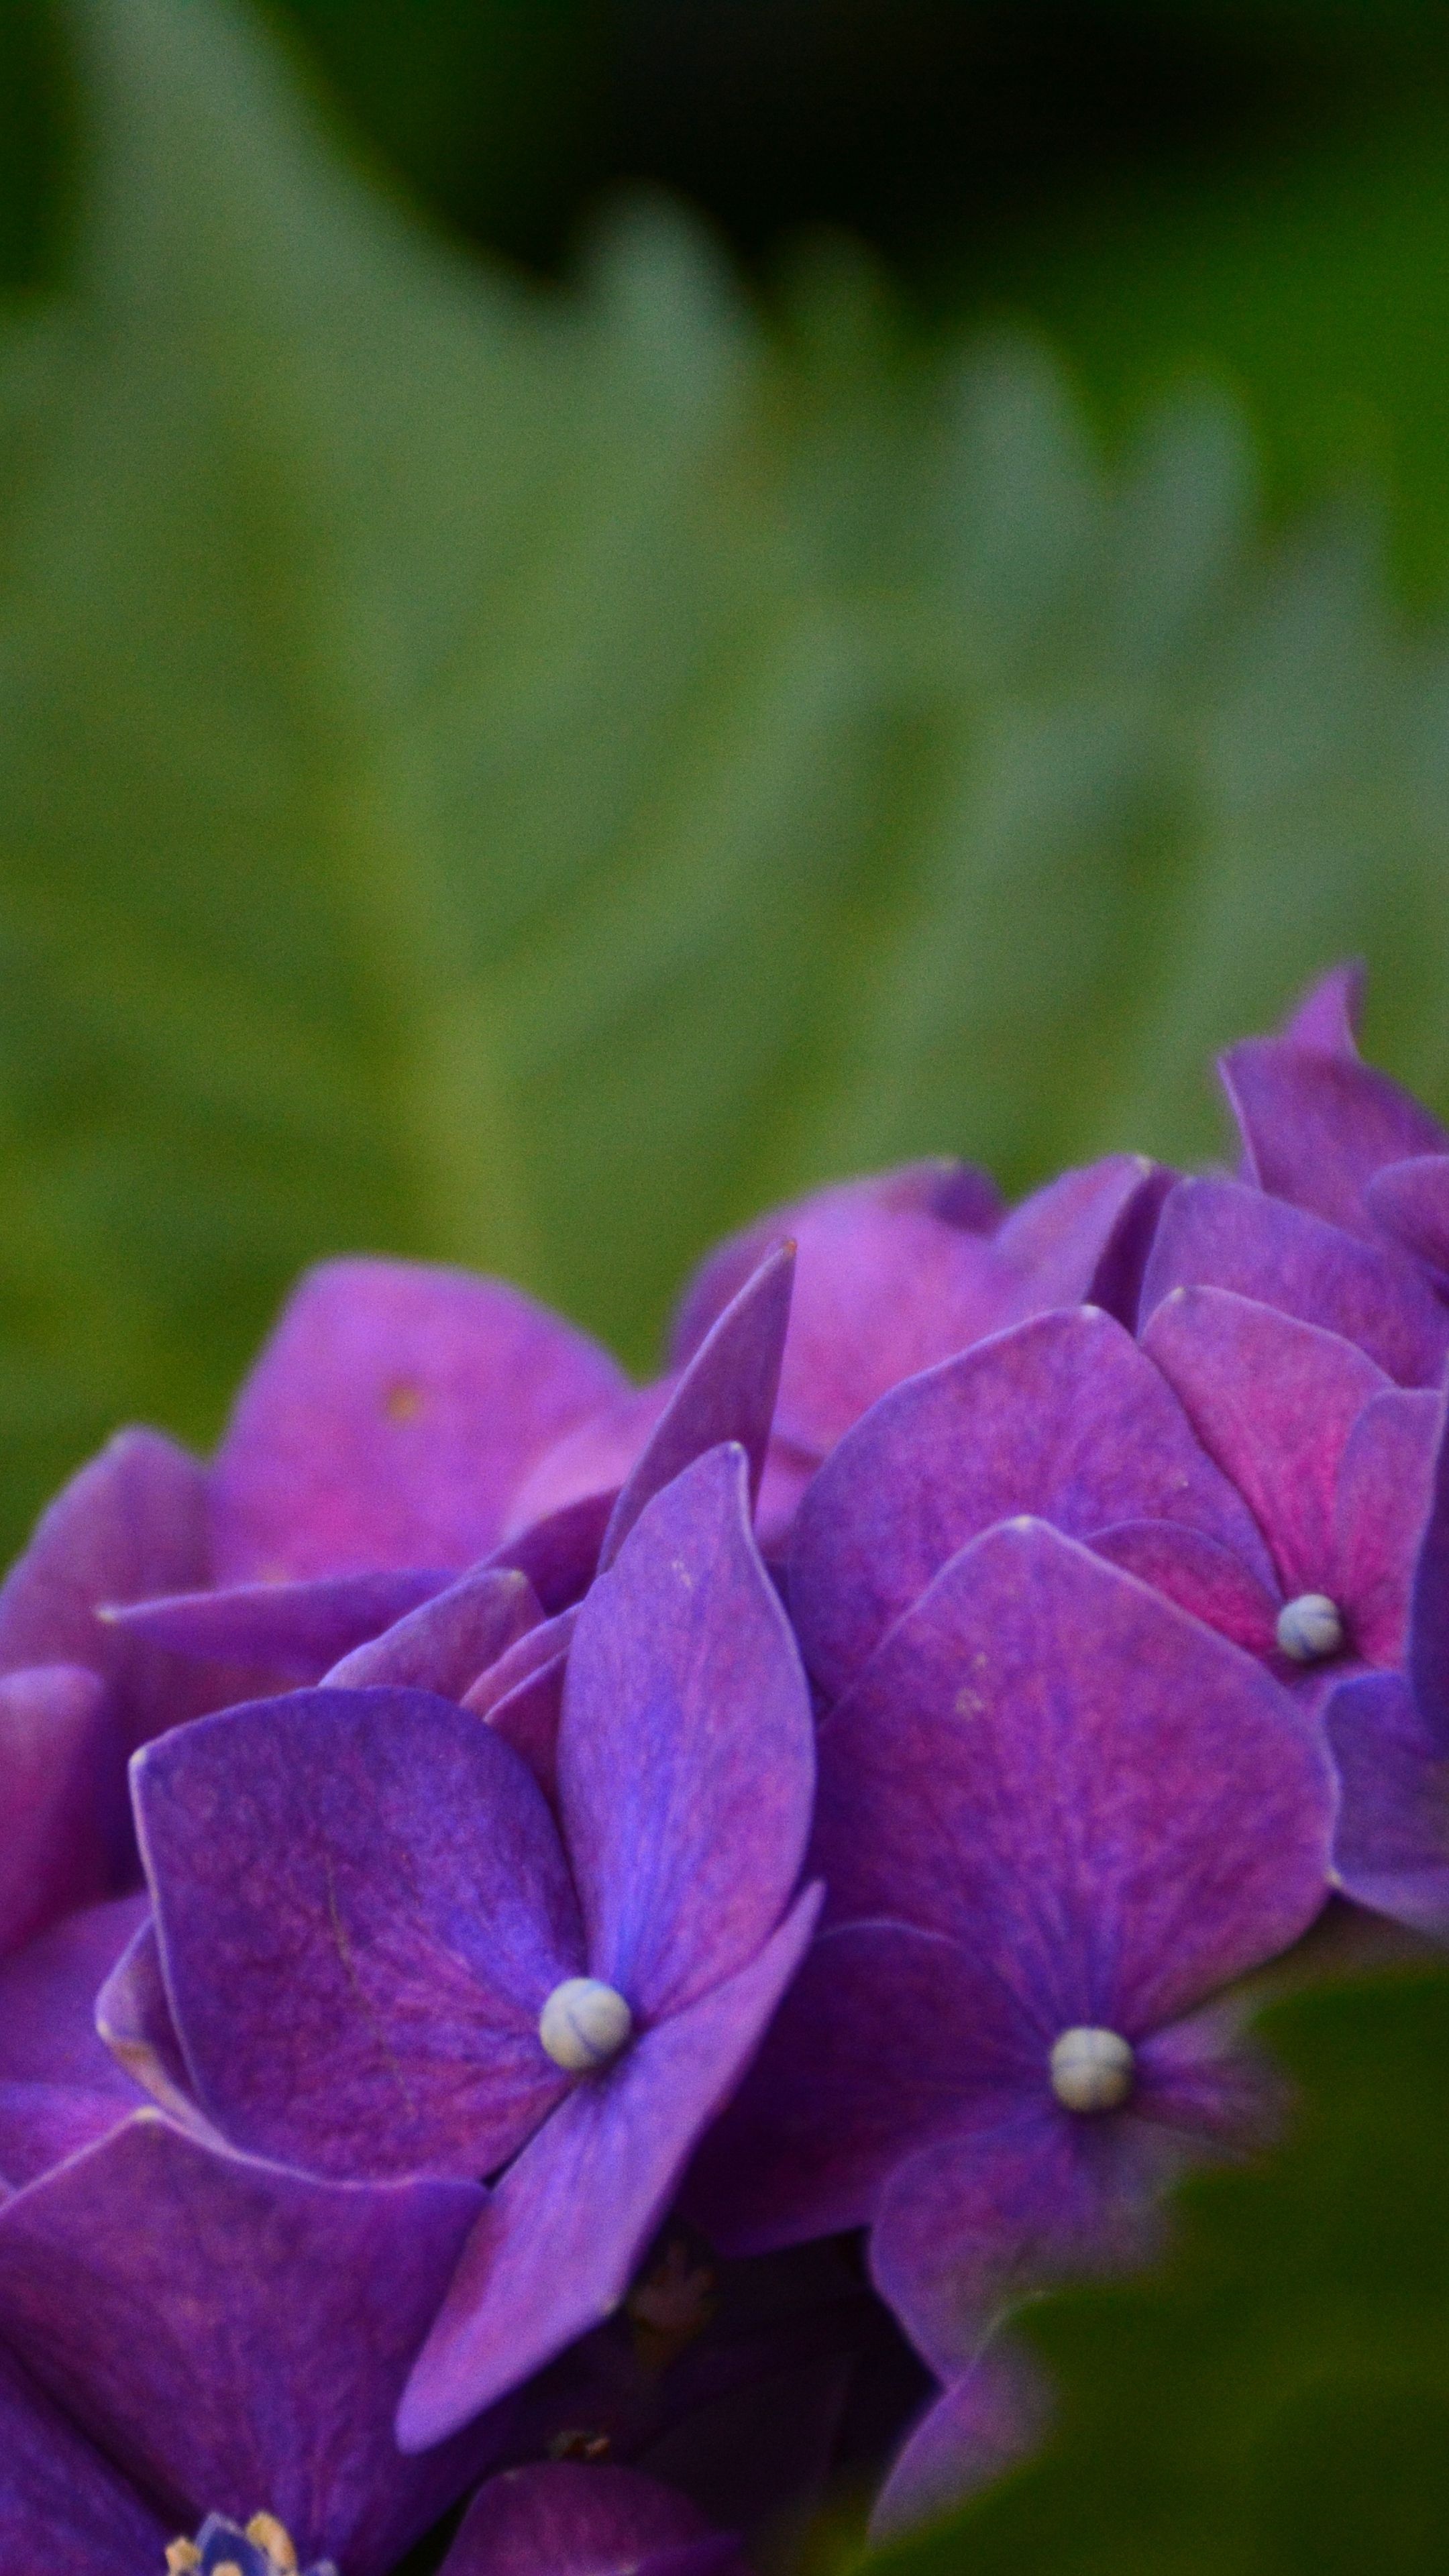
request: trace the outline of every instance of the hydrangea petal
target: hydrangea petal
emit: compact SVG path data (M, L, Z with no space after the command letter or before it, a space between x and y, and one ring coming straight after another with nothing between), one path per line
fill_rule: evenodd
M522 1527L496 1546L487 1561L491 1566L509 1565L527 1577L547 1617L556 1616L577 1602L593 1577L605 1528L612 1510L613 1488L606 1491L591 1491Z
M1286 1594L1332 1590L1334 1567L1333 1531L1339 1467L1353 1426L1369 1401L1390 1382L1355 1344L1252 1300L1215 1287L1175 1289L1158 1305L1143 1335L1143 1347L1171 1383L1205 1449L1243 1494L1269 1544Z
M916 1377L883 1398L828 1459L801 1506L790 1564L789 1597L807 1665L828 1696L842 1689L888 1628L958 1548L1009 1514L1037 1513L1078 1537L1142 1516L1189 1522L1230 1547L1269 1582L1272 1566L1248 1509L1196 1440L1176 1397L1119 1324L1095 1308L1040 1316Z
M1241 1133L1249 1175L1265 1190L1352 1232L1365 1232L1364 1190L1380 1167L1415 1156L1449 1153L1449 1135L1406 1089L1377 1069L1341 1055L1312 1052L1283 1040L1253 1039L1229 1049L1220 1060L1221 1074Z
M1370 1177L1364 1191L1365 1206L1377 1230L1395 1239L1405 1250L1440 1274L1449 1277L1449 1153L1432 1153L1383 1166Z
M1352 1646L1361 1657L1375 1663L1398 1664L1405 1651L1413 1573L1428 1514L1440 1399L1430 1391L1390 1389L1372 1398L1355 1424L1343 1451L1334 1511L1331 1592L1349 1610Z
M1145 1276L1140 1310L1145 1321L1176 1286L1212 1285L1258 1301L1352 1341L1400 1385L1436 1385L1449 1349L1449 1315L1413 1263L1390 1247L1370 1244L1300 1208L1235 1182L1198 1178L1177 1183L1164 1205Z
M1408 1671L1417 1707L1437 1746L1449 1753L1449 1404L1447 1400L1441 1408L1430 1474L1429 1507L1411 1586Z
M4 2352L0 2356L0 2564L22 2576L22 2571L45 2571L45 2576L150 2576L164 2567L164 2548L174 2531Z
M897 1916L954 1939L1014 1990L1048 2043L1063 2029L1089 2024L1135 2037L1290 1944L1315 1916L1325 1896L1334 1789L1317 1729L1262 1667L1162 1598L1040 1522L995 1528L954 1559L888 1637L821 1730L819 1810L811 1865L827 1882L833 1919Z
M788 1992L737 2097L706 2139L690 2173L686 2206L714 2243L729 2255L751 2254L869 2224L885 2177L914 2148L951 2130L963 2110L994 2092L1011 2100L1042 2066L1041 2045L1003 1986L954 1942L900 1921L837 1924L818 1937Z
M543 1617L528 1578L512 1568L482 1568L473 1571L343 1657L323 1678L330 1688L396 1687L425 1689L446 1697L461 1698L468 1684Z
M616 1499L667 1408L680 1380L675 1376L617 1395L546 1450L515 1492L504 1525L505 1540L530 1530L540 1519L556 1517L591 1500L601 1506L601 1527L611 1520Z
M18 1670L0 1677L0 1776L5 1782L5 1818L0 1840L0 1957L67 1912L105 1893L115 1880L118 1836L116 1792L120 1781L121 1749L105 1684L97 1674L69 1664Z
M697 1459L724 1443L738 1443L747 1458L751 1501L758 1495L775 1407L795 1269L794 1245L776 1246L721 1313L689 1361L619 1495L600 1552L600 1569L609 1567L649 1501Z
M1014 2348L995 2343L932 2402L902 2447L875 2501L868 2536L877 2549L939 2522L1034 2449L1046 2430L1050 2412L1049 2393L1037 2370Z
M485 1720L525 1762L551 1805L556 1803L558 1782L557 1753L568 1661L566 1648L516 1682L511 1690L489 1704Z
M94 2017L96 2033L129 2077L185 2127L206 2127L196 2102L165 1987L154 1920L149 1909L96 1993Z
M1015 1274L1015 1289L998 1318L1003 1325L1060 1306L1095 1304L1129 1326L1135 1319L1143 1265L1160 1206L1175 1176L1143 1156L1113 1155L1061 1175L1028 1198L1007 1216L995 1236L993 1250L1007 1274Z
M496 1660L478 1673L461 1696L462 1704L483 1716L489 1716L495 1706L536 1673L567 1654L579 1613L576 1605L522 1633Z
M295 1292L238 1401L212 1472L212 1516L215 1578L227 1583L429 1565L460 1571L487 1552L501 1531L510 1498L531 1466L566 1430L623 1389L622 1373L599 1347L517 1291L494 1281L418 1264L349 1258L309 1272Z
M400 2388L483 2198L476 2185L427 2179L368 2185L328 2183L209 2147L149 2109L0 2208L0 2334L73 2418L193 2524L212 2509L245 2523L262 2499L293 2536L303 2563L332 2556L354 2576L383 2576L467 2483L474 2447L459 2443L410 2463L398 2457L389 2434Z
M453 1704L415 1691L305 1692L208 1717L151 1747L135 1765L135 1797L168 1990L199 2105L234 2143L339 2175L416 2171L486 2174L521 2143L563 2086L537 2040L538 2011L551 1988L583 1965L572 1889L549 1812L527 1768L491 1730Z
M818 1910L818 1891L808 1891L769 1942L734 1977L640 2036L608 2069L580 2081L504 2176L478 2222L408 2386L397 2421L404 2448L423 2449L478 2414L614 2310L668 2205L693 2146L734 2086L805 1950Z
M807 1689L788 1623L751 1536L746 1461L738 1446L709 1452L652 1501L580 1611L569 1658L558 1744L559 1800L586 1926L591 1971L625 1993L640 2020L677 2010L746 1963L775 1925L797 1880L808 1831L814 1768L814 1733Z
M444 2562L443 2576L747 2576L734 2540L711 2531L685 2499L652 2479L622 2467L551 2463L511 2470L485 2484L475 2496Z
M303 1581L248 1584L153 1597L127 1605L108 1606L104 1614L108 1626L125 1637L139 1639L172 1655L253 1668L301 1683L316 1683L340 1659L449 1586L446 1573L411 1568Z
M1346 1894L1359 1903L1442 1941L1449 1937L1449 1756L1427 1727L1401 1674L1379 1673L1345 1681L1327 1702L1323 1718L1341 1782L1341 1806L1334 1846L1335 1873Z
M136 2101L136 2088L106 2050L94 2027L94 1997L146 1914L146 1899L140 1894L89 1907L67 1918L0 1966L0 2078L72 2083L94 2090L108 2090L127 2103Z
M1293 1010L1282 1031L1283 1042L1309 1053L1339 1057L1356 1062L1358 1055L1357 1033L1360 1020L1366 972L1362 960L1349 960L1328 971L1311 986Z
M1179 1523L1137 1519L1092 1534L1090 1542L1093 1552L1150 1586L1249 1652L1263 1658L1275 1652L1275 1628L1281 1600L1233 1551L1205 1533Z

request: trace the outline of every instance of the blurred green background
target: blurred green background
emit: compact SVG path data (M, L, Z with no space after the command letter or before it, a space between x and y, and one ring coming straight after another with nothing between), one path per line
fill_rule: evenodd
M126 1415L209 1441L279 1295L307 1259L359 1245L500 1267L649 1363L682 1271L721 1227L829 1173L936 1149L981 1156L1014 1188L1110 1145L1211 1154L1221 1137L1205 1059L1346 950L1371 959L1373 1051L1449 1108L1449 9L1414 0L1205 0L984 7L925 0L0 0L0 1523L12 1545L57 1479ZM1280 2035L1316 2107L1275 2172L1200 2190L1180 2263L1154 2285L1048 2304L1037 2331L1065 2390L1060 2443L920 2566L1264 2576L1442 2564L1449 2289L1443 2202L1447 1990L1425 1981L1290 2006Z
M1434 619L1449 581L1449 477L1442 469L1449 18L1423 5L963 6L918 0L58 0L5 0L0 245L0 1520L13 1541L58 1475L124 1414L206 1440L286 1281L317 1253L361 1244L500 1266L648 1362L682 1271L721 1226L819 1176L932 1148L982 1156L1014 1187L1110 1144L1193 1154L1219 1136L1203 1058L1345 948L1375 965L1370 1038L1398 1071L1446 1096L1449 670Z

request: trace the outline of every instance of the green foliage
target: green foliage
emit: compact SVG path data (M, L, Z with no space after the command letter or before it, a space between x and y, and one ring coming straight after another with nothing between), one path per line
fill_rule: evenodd
M1396 1068L1445 1096L1446 672L1386 611L1370 537L1345 521L1264 546L1241 424L1206 393L1152 420L1119 477L1106 476L1048 359L1020 342L909 364L878 288L839 259L802 267L784 342L766 341L706 244L655 208L616 223L572 297L534 297L440 245L351 172L258 26L217 0L73 0L85 193L64 293L15 313L0 358L0 1503L12 1538L62 1468L127 1412L204 1439L289 1275L314 1255L361 1244L505 1268L647 1361L680 1271L712 1233L770 1197L856 1164L950 1147L991 1161L1013 1185L1110 1144L1194 1154L1218 1136L1199 1061L1212 1041L1272 1018L1295 983L1345 948L1367 948L1380 977L1372 1033Z
M1182 2576L1438 2576L1449 2518L1449 1972L1433 1969L1300 1997L1267 2017L1270 2036L1303 2088L1293 2139L1263 2169L1197 2179L1183 2195L1176 2249L1155 2275L1127 2285L1071 2292L1046 2301L1025 2326L1057 2389L1056 2428L1048 2447L930 2540L879 2557L883 2576Z

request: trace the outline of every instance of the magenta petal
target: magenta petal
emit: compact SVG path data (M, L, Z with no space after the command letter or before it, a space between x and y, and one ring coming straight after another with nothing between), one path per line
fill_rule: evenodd
M811 1865L828 1883L833 1918L902 1917L954 1940L1011 1987L1048 2045L1064 2028L1088 2023L1137 2036L1288 1945L1315 1916L1325 1896L1334 1789L1318 1732L1264 1668L1165 1600L1039 1522L995 1528L954 1559L888 1637L822 1729L818 1818Z
M43 1515L27 1548L0 1589L0 1669L65 1663L93 1669L113 1681L123 1704L124 1749L191 1709L178 1703L175 1667L96 1617L99 1606L200 1584L208 1578L205 1477L197 1462L167 1439L146 1429L122 1431L74 1477Z
M442 2576L747 2576L733 2539L711 2532L687 2500L653 2480L626 2468L549 2463L509 2471L481 2486L443 2563Z
M353 1649L324 1676L326 1687L341 1689L385 1686L424 1689L449 1698L461 1698L468 1684L522 1635L540 1624L542 1613L527 1578L512 1568L476 1569L419 1606L376 1637Z
M244 2521L262 2504L289 2528L304 2562L335 2555L351 2576L388 2576L399 2556L466 2484L473 2454L459 2445L410 2463L394 2450L390 2424L401 2386L482 2200L474 2185L432 2180L343 2186L225 2153L192 2139L149 2110L0 2209L0 2332L55 2397L108 2449L193 2526L210 2509Z
M1023 1512L1039 1514L1078 1537L1140 1517L1187 1522L1220 1540L1269 1581L1272 1568L1248 1509L1198 1444L1174 1394L1121 1326L1096 1309L1079 1309L1039 1317L911 1380L882 1399L828 1459L801 1506L790 1568L790 1602L809 1669L828 1695L841 1690L894 1620L956 1551L994 1522Z
M1182 1524L1152 1519L1122 1523L1091 1536L1091 1551L1147 1584L1252 1654L1263 1657L1273 1653L1280 1600L1238 1556L1219 1541Z
M1418 1550L1428 1517L1440 1399L1429 1391L1392 1389L1373 1397L1356 1422L1344 1450L1335 1505L1333 1543L1334 1573L1327 1588L1348 1610L1353 1649L1362 1659L1381 1664L1400 1663L1405 1650L1411 1588Z
M882 2182L904 2154L953 2128L965 2106L999 2090L1013 2107L1023 2086L1041 2078L1041 2049L1004 1986L954 1943L905 1923L881 1922L841 1924L818 1937L787 1994L738 2095L706 2138L691 2170L686 2198L689 2212L725 2254L749 2254L861 2226L872 2219Z
M580 2080L503 2178L475 2228L399 2409L398 2430L404 2449L423 2449L472 2418L614 2310L669 2203L696 2140L733 2089L809 1942L820 1900L812 1889L749 1964L697 2002L642 2034L608 2070Z
M524 1764L471 1713L420 1692L306 1692L225 1712L174 1733L137 1758L134 1792L169 1997L200 2107L235 2144L340 2176L428 2171L484 2175L514 2150L557 2097L564 2081L537 2039L538 2014L549 1990L583 1964L575 1902L551 1816Z
M1365 982L1365 970L1362 960L1350 960L1328 971L1306 992L1282 1028L1282 1039L1288 1044L1310 1054L1337 1056L1356 1062L1358 1055L1357 1037Z
M310 1272L295 1292L241 1395L213 1468L213 1527L217 1580L232 1583L433 1564L460 1570L484 1554L499 1535L511 1496L535 1460L572 1425L621 1390L622 1373L596 1344L500 1282L416 1264L351 1258Z
M448 1577L440 1572L406 1569L295 1582L260 1583L160 1596L105 1610L106 1623L114 1632L180 1656L266 1670L303 1683L316 1683L340 1657L381 1633L448 1586Z
M1212 1285L1260 1302L1357 1343L1396 1383L1433 1386L1440 1379L1449 1345L1449 1312L1440 1304L1415 1264L1391 1248L1366 1242L1304 1210L1234 1182L1192 1178L1177 1184L1164 1206L1144 1280L1141 1309L1144 1320L1178 1286Z
M5 1816L0 1838L0 1957L74 1908L107 1892L115 1873L115 1796L122 1754L109 1695L99 1675L75 1666L51 1665L0 1675L0 1776L5 1782Z
M933 2402L906 2440L876 2500L869 2527L870 2541L877 2548L938 2523L1034 2449L1045 2433L1050 2413L1050 2395L1037 2369L1015 2348L995 2343Z
M870 2248L874 2282L932 2369L947 2380L971 2365L986 2328L1003 2301L1055 2280L1128 2266L1148 2254L1157 2236L1156 2194L1173 2161L1158 2133L1130 2117L1074 2121L1046 2103L990 2128L968 2130L919 2150L901 2162L885 2189Z
M1367 1181L1365 1206L1377 1229L1395 1239L1405 1250L1441 1274L1449 1275L1449 1153L1438 1152L1383 1166Z
M98 2036L129 2077L182 2124L199 2131L208 2127L197 2107L166 1991L154 1921L149 1910L96 1994L94 2018Z
M1242 1493L1270 1545L1285 1593L1333 1592L1333 1527L1339 1466L1352 1428L1368 1401L1389 1386L1383 1374L1355 1344L1250 1299L1211 1287L1176 1289L1158 1306L1143 1336L1143 1347L1168 1378L1205 1448Z
M722 1444L737 1442L748 1459L751 1501L758 1495L778 1389L795 1267L795 1247L786 1243L770 1253L713 1324L672 1391L667 1404L617 1499L600 1554L600 1570L608 1568L648 1502L697 1459Z
M808 1694L791 1631L751 1537L746 1462L740 1448L708 1452L651 1502L580 1612L569 1657L558 1746L560 1802L595 1974L620 1988L644 2021L676 2011L746 1964L775 1925L798 1878L808 1831L814 1772L814 1732Z
M563 1709L567 1661L567 1650L557 1653L489 1706L485 1720L527 1765L551 1806L556 1804L558 1777L557 1749Z
M1289 1041L1259 1039L1233 1046L1220 1060L1223 1080L1241 1131L1249 1174L1265 1190L1353 1232L1365 1232L1364 1190L1380 1167L1414 1156L1449 1153L1449 1135L1405 1088L1374 1068L1347 1057L1307 1051Z
M1341 1783L1341 1804L1334 1849L1335 1875L1346 1894L1367 1907L1442 1940L1449 1938L1449 1758L1426 1726L1401 1675L1380 1672L1343 1683L1327 1702L1323 1718Z
M174 2531L10 2359L0 2353L0 2563L15 2576L150 2576L164 2566L164 2548Z

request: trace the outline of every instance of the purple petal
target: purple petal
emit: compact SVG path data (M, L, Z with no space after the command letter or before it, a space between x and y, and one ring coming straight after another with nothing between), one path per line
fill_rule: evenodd
M424 2448L476 2415L614 2310L667 2207L695 2142L730 2093L808 1945L820 1901L812 1889L746 1967L698 2001L642 2034L609 2069L580 2081L505 2175L474 2230L398 2412L399 2437L406 2449Z
M893 1916L944 1934L1005 1980L1048 2047L1061 2030L1085 2023L1136 2037L1290 1944L1325 1899L1333 1788L1318 1733L1264 1668L1163 1599L1039 1522L997 1527L953 1560L887 1638L822 1730L819 1812L811 1866L827 1881L834 1919Z
M168 1661L96 1617L99 1606L200 1584L208 1578L204 1472L188 1454L155 1432L135 1428L121 1433L67 1485L43 1515L27 1548L0 1589L0 1669L69 1663L106 1675L117 1690L124 1752L157 1728L192 1712L196 1699Z
M562 1718L568 1655L563 1650L519 1681L486 1711L486 1721L526 1764L551 1806L557 1804L559 1732Z
M94 2029L94 1997L146 1914L146 1899L138 1895L90 1907L54 1927L0 1967L0 2079L74 2084L94 2091L108 2091L129 2106L138 2099L136 2087L111 2057Z
M410 1569L303 1581L259 1583L162 1596L105 1610L104 1617L112 1631L180 1656L261 1669L299 1682L314 1683L342 1656L392 1627L394 1623L447 1587L449 1578L441 1572Z
M183 2125L198 2130L207 2126L199 2112L167 1997L154 1921L149 1910L95 1995L94 2022L99 2038L131 2079Z
M443 2576L747 2576L733 2539L712 2533L689 2503L659 2483L626 2468L557 2463L516 2469L487 2482L476 2494L443 2565Z
M1118 1524L1091 1537L1092 1552L1146 1583L1253 1655L1264 1657L1275 1652L1275 1627L1281 1599L1233 1551L1201 1531L1167 1521L1142 1520Z
M1391 1389L1372 1398L1350 1433L1341 1462L1333 1532L1334 1573L1327 1589L1349 1609L1353 1646L1360 1657L1375 1663L1398 1664L1405 1651L1412 1579L1430 1506L1434 1449L1441 1401L1432 1392Z
M1280 1032L1284 1042L1310 1054L1337 1056L1356 1062L1358 1055L1357 1037L1366 976L1362 960L1350 960L1328 971L1307 990Z
M236 2145L294 2159L324 2173L489 2172L521 2143L563 2087L536 2034L547 1993L582 1964L576 1907L551 1816L528 1770L494 1732L455 1705L417 1692L303 1692L206 1718L151 1747L135 1764L134 1791L168 1993L200 2107Z
M1416 1703L1437 1744L1449 1752L1449 1404L1442 1407L1431 1467L1429 1508L1411 1587L1408 1669Z
M411 1687L460 1700L469 1683L496 1660L517 1638L540 1623L543 1615L527 1578L513 1569L484 1569L473 1571L346 1656L324 1678L328 1688Z
M1382 1073L1352 1058L1307 1051L1289 1041L1259 1039L1233 1046L1220 1060L1221 1074L1242 1136L1247 1172L1259 1187L1352 1232L1365 1233L1364 1190L1380 1167L1414 1156L1449 1153L1449 1135L1407 1090Z
M525 1631L487 1668L480 1671L461 1696L463 1705L485 1717L522 1683L567 1653L578 1618L577 1605Z
M1029 2454L1044 2436L1050 2415L1050 2396L1038 2371L1018 2349L996 2343L932 2403L901 2449L874 2505L868 2538L877 2549L937 2523L960 2508L976 2492Z
M176 2511L176 2528L214 2509L240 2520L267 2509L290 2530L304 2562L332 2555L354 2576L383 2576L468 2481L473 2445L407 2462L393 2448L390 2423L408 2367L440 2299L483 2195L471 2184L427 2180L344 2186L227 2154L190 2138L149 2109L0 2209L0 2331L68 2412Z
M1432 1153L1383 1166L1371 1176L1364 1191L1365 1205L1376 1231L1389 1235L1407 1252L1441 1274L1449 1274L1449 1153Z
M752 1504L759 1491L779 1384L795 1267L795 1248L787 1243L771 1252L714 1323L687 1366L617 1499L600 1554L600 1570L608 1568L648 1502L695 1461L721 1444L737 1443L747 1455Z
M1020 1204L1006 1219L995 1236L994 1251L1018 1284L999 1320L1004 1325L1059 1306L1094 1304L1129 1326L1135 1321L1142 1274L1158 1215L1175 1175L1141 1156L1115 1155L1064 1174Z
M20 2576L150 2576L164 2566L164 2545L175 2533L9 2358L0 2355L0 2564Z
M959 1945L901 1922L839 1924L818 1937L779 2009L739 2093L705 2140L689 2176L688 2211L724 2253L742 2256L858 2227L873 2218L882 2182L907 2152L954 2129L964 2105L999 2092L1010 2108L1041 2080L1041 2046L997 1978L981 1972Z
M0 1842L0 1958L64 1914L108 1891L116 1876L116 1793L124 1757L111 1700L99 1675L74 1666L53 1664L0 1676L0 1777L5 1781L5 1820Z
M521 1529L494 1549L488 1561L492 1566L508 1565L526 1575L546 1615L556 1616L579 1600L594 1575L603 1534L612 1510L613 1488L605 1492L591 1492Z
M1390 1248L1367 1243L1307 1212L1235 1182L1192 1178L1178 1184L1165 1203L1146 1271L1141 1304L1144 1321L1177 1286L1212 1285L1249 1297L1357 1343L1396 1382L1407 1385L1437 1384L1449 1349L1449 1316L1413 1263Z
M1248 1510L1200 1447L1174 1395L1120 1325L1093 1308L1039 1317L917 1378L882 1399L828 1460L801 1506L790 1569L789 1600L810 1671L827 1694L841 1690L894 1620L959 1548L997 1520L1034 1512L1082 1538L1129 1519L1160 1518L1190 1523L1221 1541L1268 1581L1272 1568Z
M622 1389L620 1370L596 1344L500 1282L416 1264L352 1259L325 1264L302 1280L242 1392L213 1469L213 1539L217 1580L229 1583L428 1565L461 1570L485 1553L499 1535L511 1496L537 1458L570 1427Z
M1269 1544L1286 1594L1334 1590L1333 1524L1339 1468L1351 1430L1367 1403L1389 1385L1381 1371L1352 1343L1251 1300L1216 1288L1176 1289L1158 1306L1143 1336L1143 1347L1171 1383L1203 1445L1244 1496Z
M1379 1673L1342 1683L1327 1703L1323 1718L1341 1784L1341 1805L1334 1850L1335 1875L1346 1893L1359 1903L1441 1940L1449 1938L1449 1758L1416 1709L1410 1690L1399 1674Z
M1144 2259L1158 2239L1157 2194L1175 2162L1161 2134L1128 2116L1073 2120L1047 2104L981 2132L964 2131L906 2157L886 2187L871 2245L871 2271L878 2288L932 2369L947 2380L969 2367L1000 2304L1050 2282L1127 2267Z
M651 1438L680 1381L670 1376L638 1390L631 1389L614 1397L548 1449L515 1491L504 1526L506 1536L526 1532L542 1518L554 1518L591 1500L602 1505L602 1525L611 1519L616 1498Z
M725 1446L697 1461L646 1508L609 1573L597 1580L580 1613L570 1653L557 1751L561 1809L586 1927L591 1970L626 1993L638 2019L675 2012L750 1961L775 1925L798 1878L808 1830L814 1771L814 1732L808 1694L791 1631L750 1535L746 1462L739 1448Z

